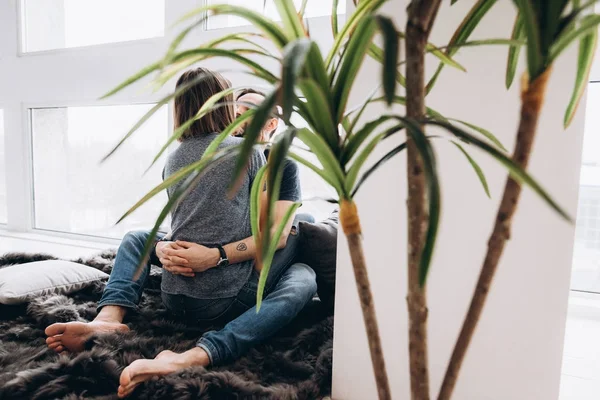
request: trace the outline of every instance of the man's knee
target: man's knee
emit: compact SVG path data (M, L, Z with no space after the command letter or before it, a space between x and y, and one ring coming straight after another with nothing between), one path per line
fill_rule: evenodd
M298 299L303 299L307 301L311 299L317 291L316 276L314 270L305 264L297 263L292 265L288 271L290 274L290 284L292 285L294 292Z
M125 245L133 245L135 246L144 245L150 234L146 231L131 231L127 233L126 233L124 237L123 236L122 244Z

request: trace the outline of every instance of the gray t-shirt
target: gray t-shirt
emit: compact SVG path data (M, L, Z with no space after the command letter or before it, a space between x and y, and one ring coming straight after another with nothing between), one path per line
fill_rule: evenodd
M252 155L246 172L236 194L230 200L227 195L237 157L233 155L220 160L202 176L197 184L172 212L172 240L180 240L198 243L210 247L236 242L252 235L250 219L250 195L251 187L257 172L265 162L265 158L261 151L255 150ZM162 279L162 291L171 294L180 294L201 299L216 299L236 296L251 274L253 262L248 261L223 267L216 267L197 274L192 278L172 274L165 270ZM163 175L164 179L182 168L200 159L206 149L218 134L211 134L184 140L177 149L169 155ZM231 137L226 139L218 148L223 148L241 143L242 139ZM168 196L172 196L178 185L168 188Z

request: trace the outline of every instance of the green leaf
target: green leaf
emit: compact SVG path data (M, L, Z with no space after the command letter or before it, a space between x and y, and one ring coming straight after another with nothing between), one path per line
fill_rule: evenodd
M476 4L472 7L455 32L449 42L446 53L451 57L457 52L461 45L465 43L483 18L496 2L498 0L478 0ZM426 85L426 93L428 94L432 90L444 67L444 63L441 62L433 76Z
M105 99L115 94L153 72L159 69L161 65L161 62L156 62L145 67L141 70L128 78L109 92L103 95L100 99Z
M383 124L391 120L397 118L393 115L383 115L376 119L366 123L354 134L348 137L346 145L344 147L340 160L340 164L345 167L364 142L371 134L372 132Z
M506 84L507 90L511 86L515 76L519 58L521 47L519 46L510 46L508 50L508 54L506 76ZM523 24L523 20L520 14L518 14L514 24L512 33L511 38L517 40L525 37L525 32Z
M278 88L266 95L263 101L255 110L255 114L245 131L244 139L239 157L237 158L233 173L234 178L229 189L230 193L236 192L240 179L240 178L247 165L251 156L253 148L265 124L271 115L271 112L276 103L276 99Z
M270 238L271 232L271 228L273 224L273 211L276 202L279 198L281 183L283 176L283 168L290 147L296 135L297 129L292 127L287 129L277 137L276 141L272 146L267 163L267 206L266 210L267 218L267 224L263 229L263 244L263 253L268 256L268 252L272 244Z
M549 57L551 63L555 62L556 60L568 46L576 40L591 33L596 31L597 27L600 22L600 15L593 14L582 18L580 25L576 29L569 31L558 37L551 48Z
M497 137L487 130L483 128L465 121L451 118L448 118L448 121L456 122L466 126L480 133L493 143L498 147L504 151L508 151L499 140Z
M449 47L448 54L451 56L455 54L458 49L455 47L466 42L483 18L496 2L498 0L478 0L476 4L472 7L455 32L449 42Z
M288 126L290 123L290 119L296 99L295 91L296 83L304 67L308 53L312 45L312 41L305 38L290 42L284 49L283 62L282 60L281 95L282 119Z
M257 309L260 309L260 302L262 298L265 284L273 257L275 253L285 225L297 207L292 207L292 213L287 213L284 219L284 225L280 224L277 229L273 238L271 238L271 228L274 222L274 218L273 211L279 196L284 164L289 149L297 131L297 128L289 128L278 136L272 147L267 164L267 189L266 226L261 226L261 248L257 255L257 263L261 271L261 276L259 280L257 298Z
M527 41L527 63L529 74L529 81L532 82L545 70L545 62L542 49L542 44L540 34L540 29L533 4L528 0L513 0L517 5L520 14L523 19L524 28L526 33Z
M261 209L261 195L264 190L266 177L267 165L265 164L260 168L255 176L251 190L250 215L251 223L251 227L257 250L262 248L260 235L259 222Z
M468 41L458 46L458 48L491 45L521 46L526 45L526 40L522 39L509 39L493 38L491 39L485 39Z
M383 65L384 63L384 50L379 47L372 42L367 51L367 53L369 56ZM396 75L396 79L397 83L404 87L406 86L406 78L402 75L400 71L397 70Z
M202 157L210 156L218 150L218 146L227 138L232 135L237 129L249 119L253 117L255 113L255 109L249 109L243 113L235 119L233 123L223 130L211 143L206 149Z
M364 18L369 15L374 11L380 8L387 0L361 0L356 9L348 18L346 22L340 31L335 37L335 40L325 61L326 69L330 70L333 61L335 57L339 52L342 46L349 36L353 34L358 24L362 22Z
M298 162L312 170L314 172L328 184L335 189L338 194L343 193L342 187L334 174L330 171L322 169L318 167L300 155L291 151L289 154L290 158Z
M553 1L544 2L544 4L540 3L536 6L537 10L541 36L542 53L547 56L547 51L550 47L558 32L562 18L561 18L570 0L551 0Z
M377 145L387 136L387 132L383 132L375 136L364 148L358 155L352 164L348 171L345 184L347 192L351 193L353 190L359 174L360 170Z
M597 0L590 0L580 6L580 1L576 0L572 0L572 11L566 16L561 19L560 23L554 38L555 39L565 33L574 29L577 25L579 21L578 18L585 10L596 5Z
M191 81L179 87L172 93L164 97L143 116L137 121L134 125L108 154L102 158L101 162L103 162L115 153L123 144L131 136L162 107L174 98L188 91L192 87L208 77L204 74L200 74ZM159 158L162 153L161 153L155 158L155 162Z
M430 53L440 60L443 63L447 65L458 69L464 72L466 72L465 68L440 48L436 46L431 43L426 43L426 52ZM406 40L406 35L402 32L398 32L399 38ZM488 39L489 42L496 44L496 40L492 39ZM460 47L465 45L464 43L458 46ZM448 50L450 46L446 46L446 50Z
M299 130L297 134L299 140L300 140L309 147L312 152L316 155L319 161L325 170L333 174L335 180L332 186L335 188L343 188L345 180L344 175L337 158L328 146L322 137L305 128ZM344 190L341 194L345 194Z
M445 65L444 63L440 63L437 68L434 74L427 83L425 88L425 92L427 96L428 95L435 85Z
M247 67L258 77L272 84L277 82L278 78L265 68L258 63L231 50L212 48L194 48L196 49L187 50L176 54L173 58L173 63L180 62L190 58L196 60L196 56L202 56L206 59L214 57L222 57L230 59L239 63Z
M452 141L452 142L462 153L467 159L474 170L479 179L486 194L490 199L491 197L487 181L485 176L481 168L478 164L458 142Z
M427 231L420 260L419 277L419 282L422 288L425 286L437 237L441 210L441 194L436 163L435 154L429 140L417 125L413 122L405 118L399 118L406 126L412 140L418 150L422 160L428 189L429 217Z
M199 173L210 167L215 163L225 157L230 156L235 153L239 152L240 146L238 145L225 148L219 151L190 164L187 166L182 168L164 180L145 195L133 206L120 217L117 223L121 222L149 200L164 190L179 183L183 179L187 177L192 173L195 172Z
M428 43L426 47L426 51L431 54L437 58L444 64L460 70L466 73L466 68L460 64L441 50L431 44Z
M173 133L157 154L148 168L149 169L157 162L164 153L175 141L180 139L183 134L197 121L216 109L222 107L229 106L231 103L223 102L219 103L223 98L235 92L236 88L229 88L211 96L203 105L195 116L176 128ZM231 125L226 128L223 132L233 133L233 128L238 128L241 124L234 121Z
M178 205L181 200L185 198L194 187L196 187L199 181L207 170L205 167L203 170L197 170L191 173L176 189L169 197L168 201L157 219L153 228L150 233L149 238L146 242L143 249L139 265L134 275L134 280L137 280L146 264L151 250L154 244L154 240L162 224L171 211ZM210 164L206 166L214 166L214 164Z
M331 17L331 25L333 37L336 38L338 34L339 29L338 26L338 15L337 11L339 0L333 0L332 2Z
M343 122L341 123L344 124L344 121L349 118L351 114L358 110L358 113L354 117L352 121L348 123L348 126L344 126L346 133L346 139L348 139L353 133L356 125L369 104L374 102L373 98L379 91L382 85L378 85L365 100L355 108L347 112Z
M329 96L330 82L322 55L319 48L317 44L313 40L308 56L307 64L306 66L308 74L320 87L323 92L326 96L331 106L332 98Z
M182 22L188 19L196 17L198 14L209 13L209 17L219 15L228 15L240 17L256 27L266 35L279 48L283 48L288 42L287 37L277 23L267 18L262 14L248 8L237 5L221 4L213 4L198 8L184 15L178 22Z
M309 0L303 0L301 4L301 6L299 10L298 11L298 15L301 17L299 18L304 18L305 13L308 1Z
M284 30L287 34L287 36L291 41L305 36L304 26L301 18L296 10L292 0L274 0L275 4L279 14L283 23L282 25Z
M283 233L283 230L287 224L293 217L301 204L299 203L294 203L286 212L275 233L272 244L272 248L269 251L262 268L260 274L257 292L257 305L256 303L257 313L259 312L262 304L262 300L264 295L264 291L269 271L272 264L272 260L277 249L276 248L277 244Z
M453 5L459 0L451 0L451 5Z
M332 89L333 95L333 106L336 107L335 117L336 124L342 121L345 110L352 85L348 83L354 82L364 58L366 51L372 42L376 27L374 19L370 17L366 17L358 23L355 32L350 39L347 45L346 55L341 62L340 70Z
M384 54L382 74L382 78L384 93L388 106L392 104L396 89L396 83L397 67L399 56L399 46L398 33L393 22L390 18L378 15L376 19L383 36L384 48Z
M584 92L587 86L598 40L598 34L597 30L593 30L587 35L580 38L577 72L574 89L564 117L564 127L567 128L570 124L574 116Z
M406 148L406 142L404 142L387 153L371 167L364 172L359 180L355 186L352 192L351 198L354 198L356 194L360 188L372 174L382 166L388 161Z
M306 112L311 117L305 119L310 120L313 129L318 132L324 137L330 148L335 149L339 147L338 139L338 134L332 118L333 112L332 108L325 94L313 79L304 79L299 81L298 86L306 98Z
M430 116L432 118L447 121L447 119L440 113L429 107L426 107L426 115ZM402 96L395 96L394 99L394 103L397 104L405 106L406 104L406 98ZM376 102L385 100L381 97L373 99L372 98L371 102Z
M569 222L573 221L566 211L562 209L542 187L522 168L508 156L489 144L477 138L465 131L453 125L438 121L426 121L427 124L440 126L456 136L460 139L482 150L490 155L498 161L508 169L512 177L516 180L527 185L537 194L553 209L562 217Z

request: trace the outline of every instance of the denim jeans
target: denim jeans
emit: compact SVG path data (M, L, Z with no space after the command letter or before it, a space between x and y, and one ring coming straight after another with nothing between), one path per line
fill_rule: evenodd
M227 324L222 330L206 332L197 344L208 353L212 365L218 365L236 359L253 346L268 338L293 319L312 298L316 291L316 279L314 271L306 265L294 262L299 236L299 220L312 221L312 216L298 215L295 220L285 248L278 251L274 258L265 287L265 292L260 312L256 312L255 306L259 274L254 270L248 281L236 296L222 299L198 299L185 296L162 293L163 303L174 316L192 324L213 325ZM98 306L114 305L130 308L137 308L152 263L159 260L149 260L137 280L133 280L145 243L149 236L149 231L128 232L119 248L109 280Z

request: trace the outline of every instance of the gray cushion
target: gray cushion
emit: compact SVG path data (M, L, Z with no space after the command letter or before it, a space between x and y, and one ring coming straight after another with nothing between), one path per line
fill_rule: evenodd
M336 262L337 254L337 237L339 217L337 209L329 218L323 221L315 223L303 222L299 222L300 239L298 257L299 261L305 263L314 269L317 276L318 295L321 301L328 307L333 308L335 292Z
M5 267L0 269L0 304L12 304L25 303L36 297L49 294L67 294L80 290L96 281L109 278L108 274L88 266L68 261L56 260L48 260L28 263Z

